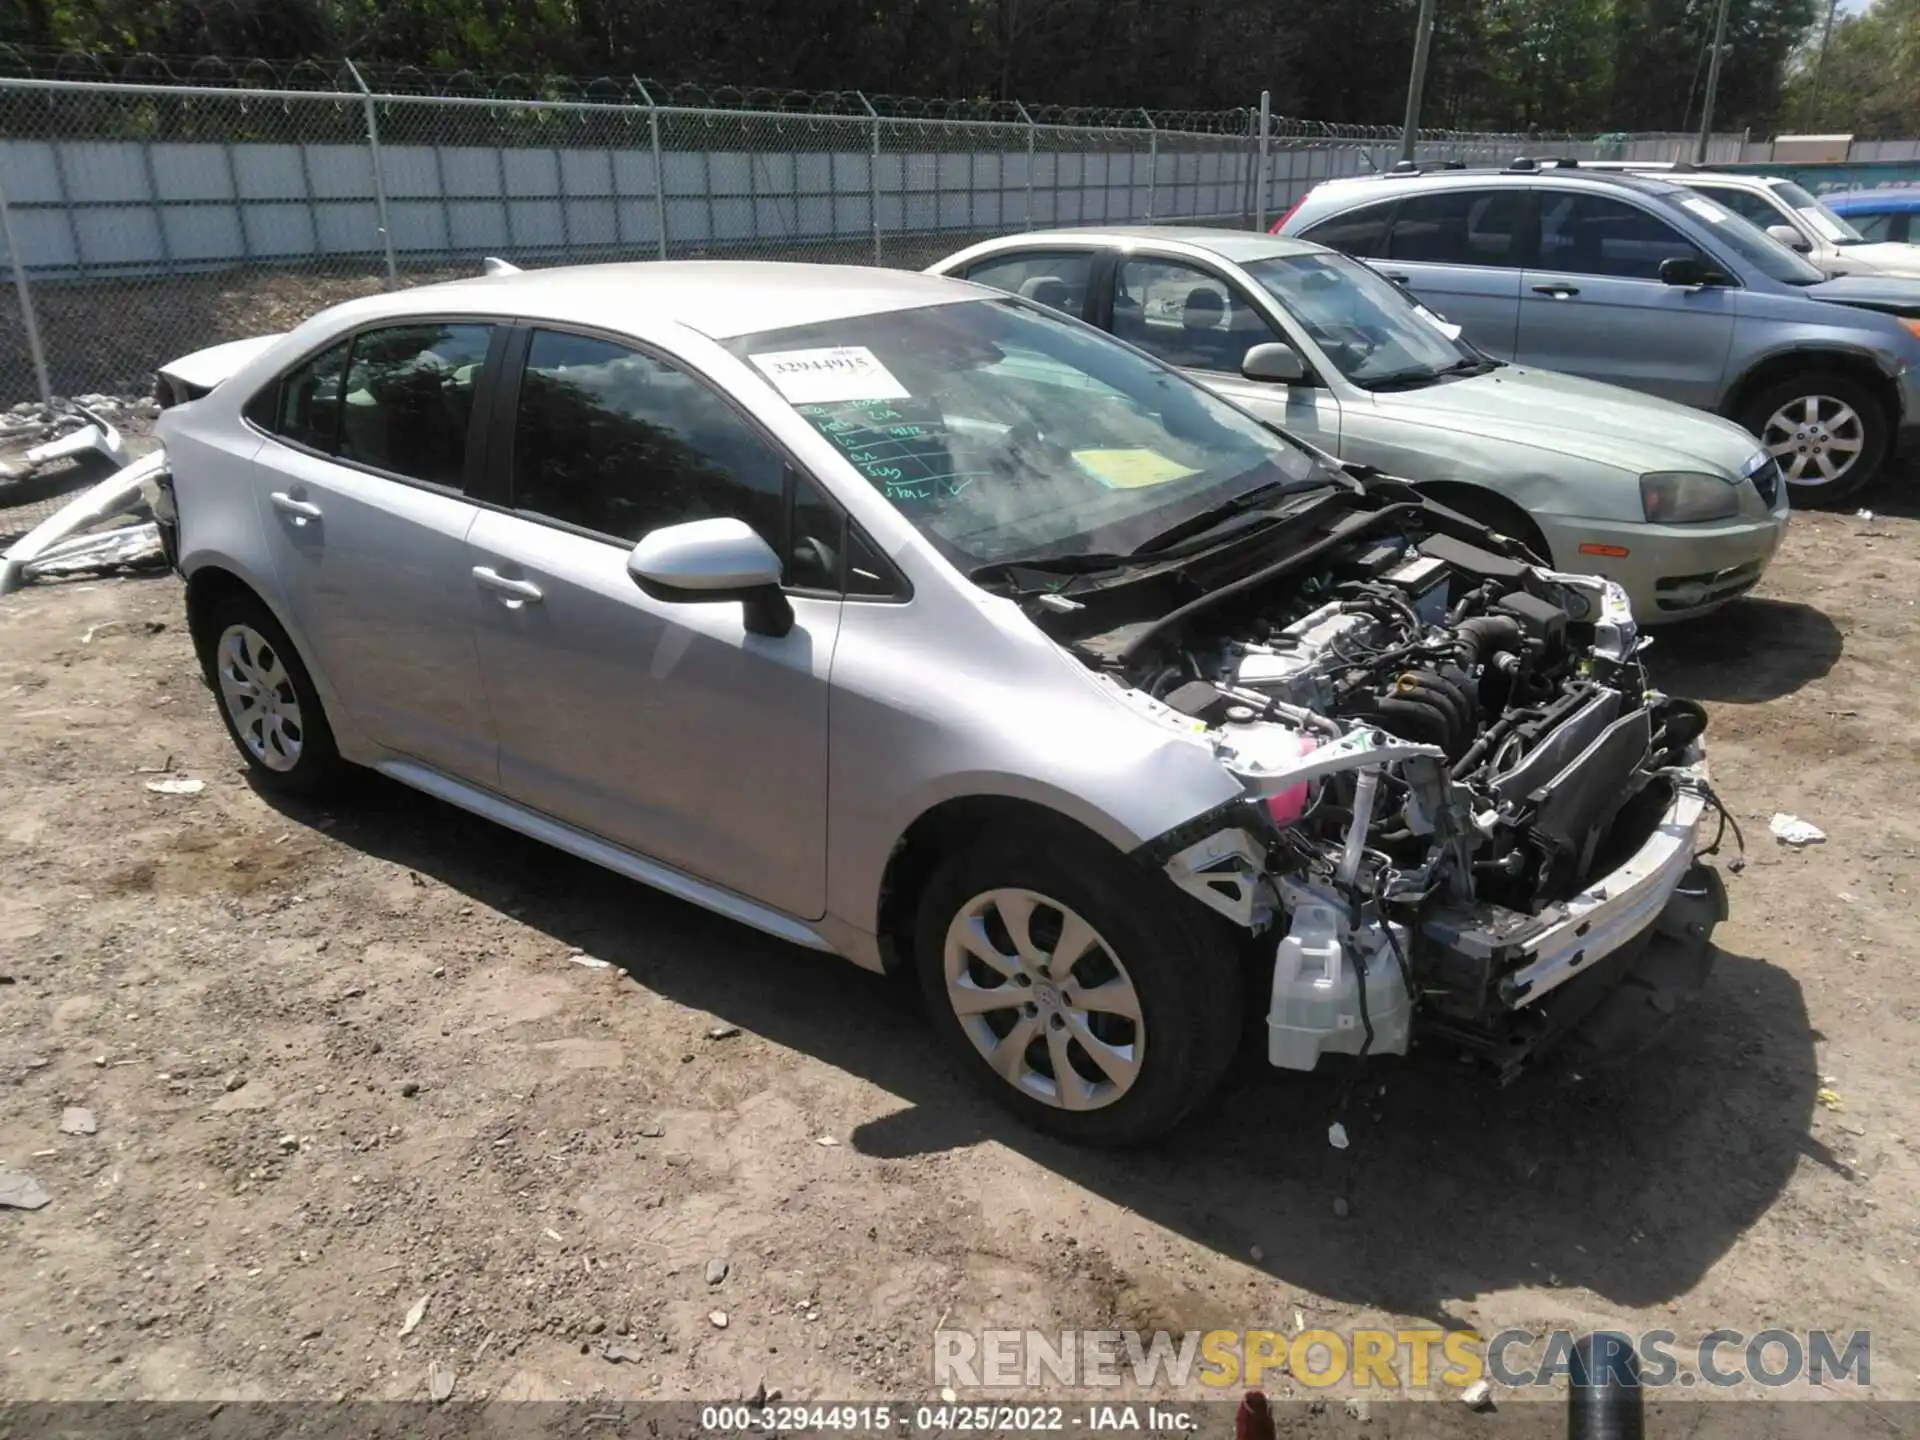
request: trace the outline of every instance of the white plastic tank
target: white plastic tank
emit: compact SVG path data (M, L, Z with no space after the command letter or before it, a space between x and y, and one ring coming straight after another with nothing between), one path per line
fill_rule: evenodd
M1295 907L1288 932L1278 945L1268 1020L1270 1064L1300 1072L1314 1069L1322 1053L1359 1054L1367 1041L1360 1008L1361 971L1364 967L1367 1016L1374 1032L1368 1054L1406 1054L1412 1002L1401 972L1382 930L1364 931L1357 944L1341 912L1333 906L1308 902ZM1395 933L1405 954L1405 928L1395 926Z

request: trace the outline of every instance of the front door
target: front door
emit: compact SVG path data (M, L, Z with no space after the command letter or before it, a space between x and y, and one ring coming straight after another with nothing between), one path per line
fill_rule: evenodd
M320 669L357 727L378 745L480 784L494 783L494 748L474 652L465 542L478 510L464 495L477 382L495 327L482 323L425 321L365 330L287 373L272 396L273 410L253 417L273 434L255 458L257 500L282 594Z
M1665 221L1636 206L1598 193L1565 191L1540 195L1538 266L1524 272L1518 359L1524 363L1619 385L1702 408L1715 406L1732 341L1739 291L1731 287L1668 286L1658 278L1662 261L1681 257L1712 266L1712 260Z
M1193 379L1219 391L1292 434L1330 453L1338 454L1341 441L1341 412L1338 399L1328 388L1306 383L1293 385L1247 380L1241 373L1241 360L1254 345L1291 342L1277 331L1241 287L1210 270L1183 260L1147 255L1121 255L1115 263L1110 323L1113 334L1186 371Z
M608 840L802 919L824 913L829 679L841 608L830 567L829 510L758 431L702 378L636 347L560 331L534 330L515 401L509 510L483 512L470 533L469 592L481 598L478 651L500 749L500 786L508 797ZM780 638L748 632L741 602L669 603L645 596L625 568L633 543L657 527L719 515L745 520L785 556L795 625Z

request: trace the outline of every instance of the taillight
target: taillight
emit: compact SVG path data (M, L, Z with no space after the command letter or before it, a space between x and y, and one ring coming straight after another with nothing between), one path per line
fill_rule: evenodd
M1300 208L1304 201L1304 195L1300 199L1295 201L1270 227L1269 233L1278 235L1286 223Z

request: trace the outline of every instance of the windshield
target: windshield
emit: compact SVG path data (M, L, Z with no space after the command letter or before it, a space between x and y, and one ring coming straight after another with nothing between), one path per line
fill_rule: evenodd
M1797 286L1813 285L1827 277L1807 261L1756 226L1706 196L1676 187L1669 195L1671 199L1696 219L1708 225L1715 240L1750 266L1776 281Z
M1302 254L1244 263L1242 268L1267 290L1305 330L1346 378L1364 386L1372 382L1430 378L1480 359L1449 338L1395 286L1365 266L1343 256L1330 254Z
M756 368L866 479L964 569L988 563L1089 554L1125 554L1165 529L1258 488L1306 488L1331 478L1314 456L1172 370L1107 336L1011 300L984 299L845 319L740 337L727 347Z
M1847 221L1803 188L1791 182L1779 182L1774 187L1775 193L1799 214L1826 239L1838 245L1865 243L1866 238Z

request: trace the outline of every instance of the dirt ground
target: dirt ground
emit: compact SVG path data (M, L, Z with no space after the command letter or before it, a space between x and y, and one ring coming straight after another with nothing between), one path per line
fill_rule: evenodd
M431 1364L455 1376L455 1398L699 1397L930 1398L933 1329L1406 1325L1668 1328L1687 1341L1715 1328L1871 1330L1874 1402L1920 1399L1920 1120L1913 1034L1920 1015L1920 678L1920 506L1885 515L1800 515L1760 592L1710 621L1660 635L1650 655L1666 688L1707 701L1715 779L1747 836L1713 983L1679 1031L1625 1073L1586 1077L1549 1069L1508 1090L1444 1055L1378 1063L1344 1119L1352 1148L1328 1147L1340 1076L1284 1077L1247 1062L1210 1117L1156 1152L1119 1157L1070 1150L1021 1130L947 1074L901 987L760 936L379 781L326 810L269 802L248 786L195 671L172 577L37 586L0 603L0 1082L0 1168L31 1173L52 1197L39 1211L0 1209L0 1397L425 1399ZM1822 825L1827 844L1789 850L1767 834L1781 809ZM197 796L149 791L162 770L205 781ZM68 1106L91 1109L97 1133L61 1133Z

